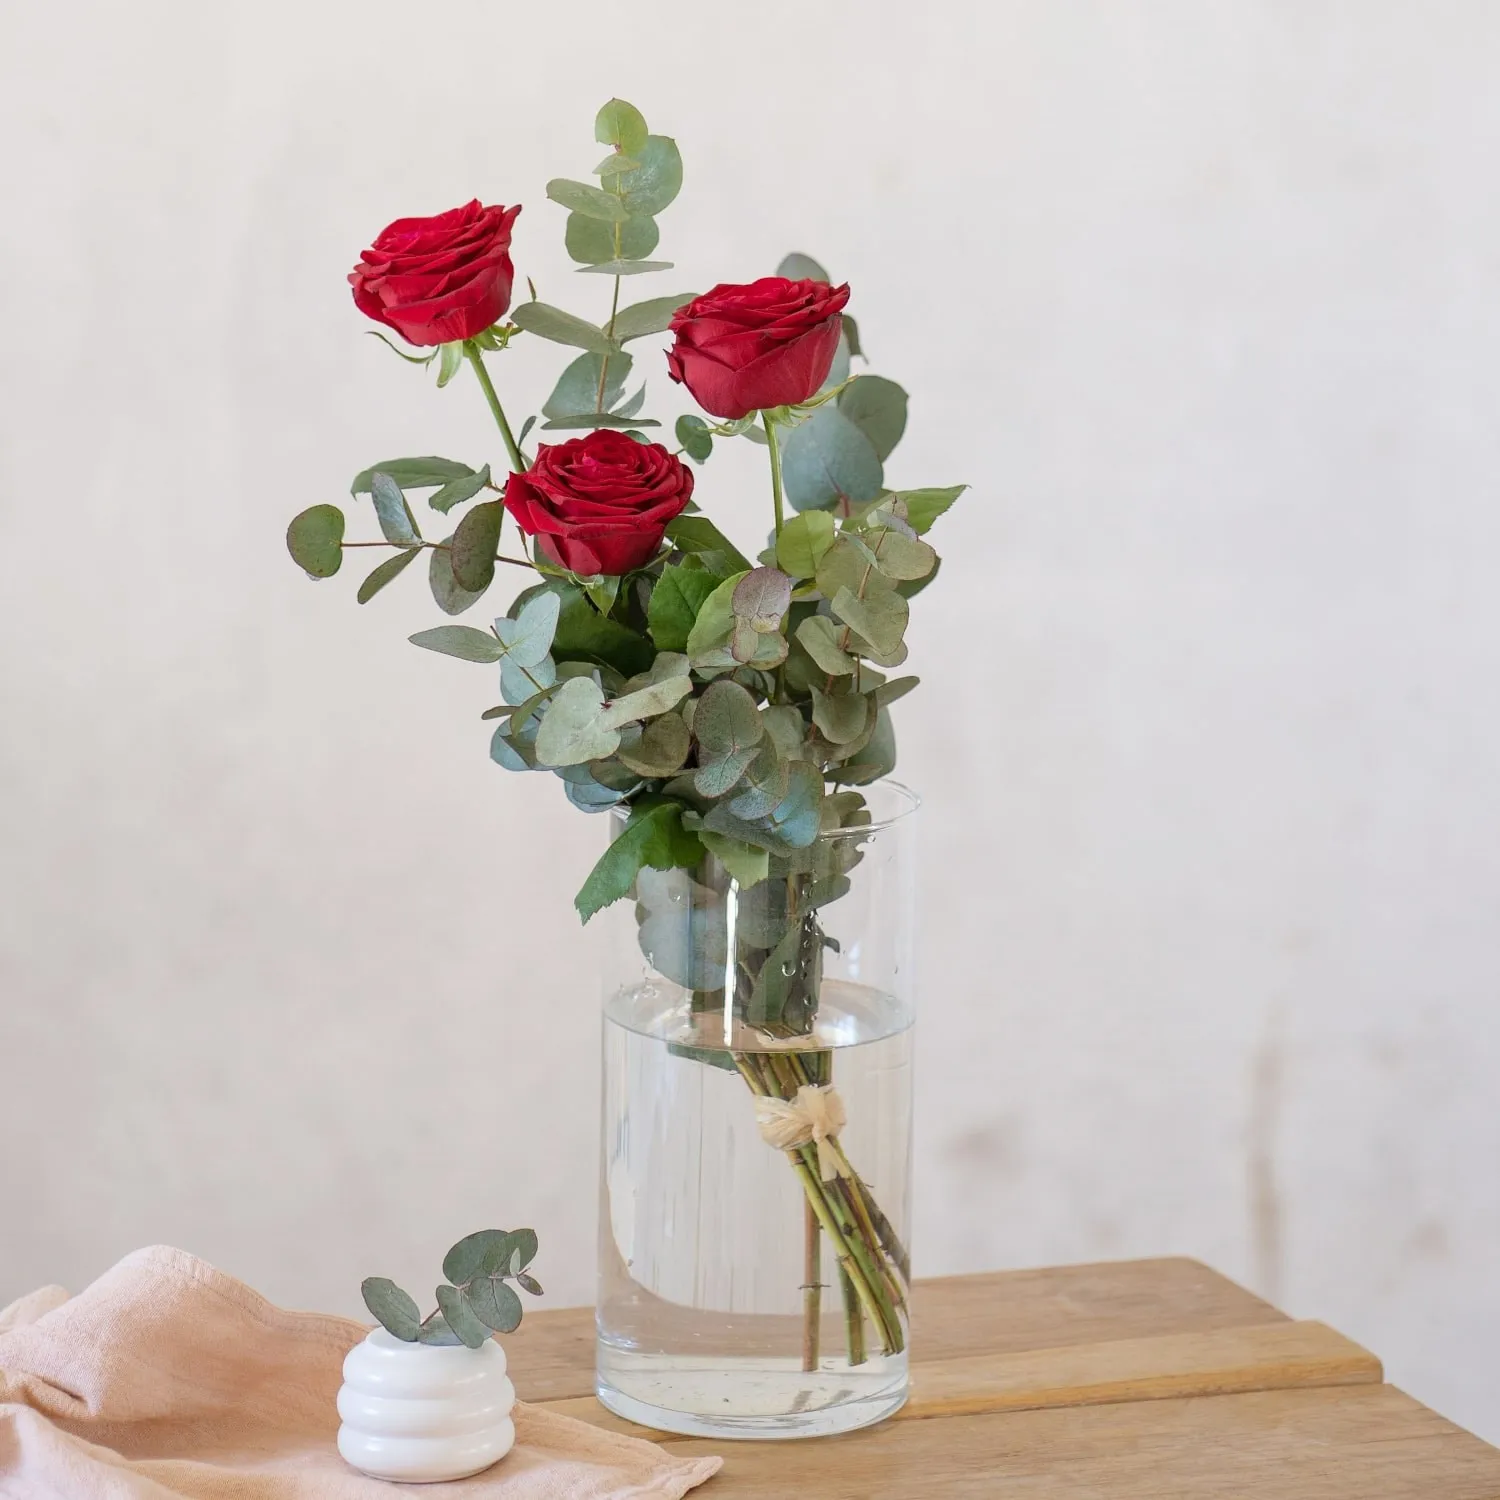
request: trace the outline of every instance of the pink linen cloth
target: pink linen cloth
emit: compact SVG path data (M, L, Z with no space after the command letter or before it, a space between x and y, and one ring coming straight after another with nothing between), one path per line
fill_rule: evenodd
M59 1287L42 1288L0 1312L0 1496L13 1500L391 1500L402 1488L363 1476L345 1464L336 1450L336 1399L345 1354L368 1330L350 1319L278 1309L242 1283L180 1250L157 1246L131 1253L75 1299ZM674 1458L654 1444L603 1430L539 1406L515 1406L516 1446L498 1465L469 1479L410 1490L424 1500L677 1500L719 1470L720 1458Z

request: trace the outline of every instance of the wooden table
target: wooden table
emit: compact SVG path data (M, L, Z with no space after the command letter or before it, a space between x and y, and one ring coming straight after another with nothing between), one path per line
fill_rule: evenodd
M677 1454L723 1453L726 1466L701 1492L706 1500L956 1500L963 1496L1014 1500L1199 1500L1500 1500L1500 1453L1384 1382L1378 1359L1319 1322L1298 1322L1198 1262L1171 1258L919 1281L914 1298L913 1398L898 1415L878 1426L840 1437L773 1443L721 1443L649 1433L607 1413L593 1398L593 1316L585 1309L532 1313L507 1343L519 1396L609 1427L655 1437Z

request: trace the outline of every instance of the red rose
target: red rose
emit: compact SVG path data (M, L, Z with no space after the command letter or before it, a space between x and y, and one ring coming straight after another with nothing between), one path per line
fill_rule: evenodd
M520 208L485 207L478 200L434 217L399 219L385 228L349 276L356 304L367 316L392 328L411 344L430 346L470 338L495 324L509 308L514 271L510 256L511 228Z
M541 445L530 469L507 479L504 502L524 533L536 536L543 556L579 575L619 576L650 561L656 554L668 523L686 507L693 489L693 473L659 444L641 444L617 431L602 429L555 446Z
M850 297L847 283L834 289L825 282L767 277L748 285L720 285L676 311L670 326L677 339L668 354L670 378L687 386L700 407L721 419L734 420L764 409L805 402L824 384L833 363L840 335L841 311Z

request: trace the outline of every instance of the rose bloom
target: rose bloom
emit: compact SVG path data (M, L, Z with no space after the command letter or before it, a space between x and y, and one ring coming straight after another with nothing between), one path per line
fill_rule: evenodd
M721 419L736 420L759 410L806 402L826 381L838 346L842 309L850 297L847 283L835 288L825 282L767 277L747 285L721 284L677 310L669 327L677 338L667 357L671 379L686 385L700 407Z
M524 533L536 536L538 550L549 560L580 575L620 576L649 562L658 552L667 524L687 506L694 486L691 470L659 444L641 444L617 431L602 429L554 446L541 445L531 469L508 477L503 501Z
M411 344L429 346L473 337L501 319L509 308L514 272L510 255L511 229L521 207L482 206L478 200L434 217L399 219L385 228L349 276L356 305L369 317L393 329Z

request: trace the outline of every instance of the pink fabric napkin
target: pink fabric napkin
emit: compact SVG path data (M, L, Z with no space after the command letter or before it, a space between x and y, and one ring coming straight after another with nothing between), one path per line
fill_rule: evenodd
M129 1255L75 1299L58 1287L43 1288L0 1312L0 1495L11 1500L391 1500L401 1489L350 1469L336 1452L336 1398L344 1355L368 1330L350 1319L280 1310L243 1284L180 1250L155 1246ZM451 1495L488 1500L676 1500L719 1470L720 1458L676 1459L654 1444L613 1433L539 1407L516 1404L516 1447L497 1466L470 1479L412 1489L425 1500Z

